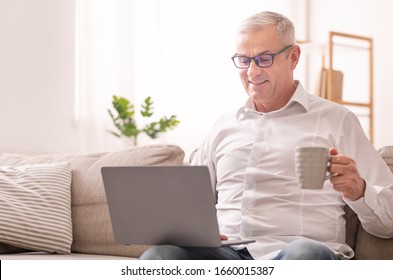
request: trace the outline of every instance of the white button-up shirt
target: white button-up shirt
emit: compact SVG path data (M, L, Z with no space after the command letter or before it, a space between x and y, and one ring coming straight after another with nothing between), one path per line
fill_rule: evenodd
M236 113L224 115L215 124L193 158L192 165L208 165L214 190L217 195L217 215L221 232L231 238L240 238L255 239L255 243L247 245L248 250L255 259L272 259L288 242L301 238L308 238L321 242L346 259L354 256L354 252L345 242L345 223L343 207L347 203L358 215L366 231L382 237L393 237L393 176L385 163L368 140L362 129L356 116L344 107L313 95L307 94L299 82L297 89L287 105L279 110L267 113L256 112L254 104L250 100ZM322 190L303 190L298 187L295 174L294 155L296 146L313 146L336 147L340 153L349 156L356 161L359 172L366 182L365 196L357 201L344 201L340 194L333 189L329 180L326 181Z

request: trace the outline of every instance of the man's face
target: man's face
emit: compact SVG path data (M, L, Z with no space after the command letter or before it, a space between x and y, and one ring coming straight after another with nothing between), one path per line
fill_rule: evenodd
M240 69L239 72L242 83L246 91L255 104L258 111L265 112L276 110L284 106L290 99L296 88L293 78L293 71L297 64L300 54L300 50L298 46L294 46L274 57L273 63L270 67L264 68L259 67L252 61L248 69ZM279 37L274 27L269 26L261 30L247 32L238 35L237 42L237 55L241 55L253 57L262 53L272 54L277 52L285 47Z

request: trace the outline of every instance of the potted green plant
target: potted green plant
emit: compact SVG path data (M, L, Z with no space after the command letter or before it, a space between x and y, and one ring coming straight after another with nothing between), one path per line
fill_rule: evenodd
M108 112L118 132L110 131L115 137L125 137L133 140L134 145L138 145L138 135L145 132L150 138L155 139L162 133L174 128L180 123L176 115L172 115L169 117L163 116L158 121L154 121L147 124L142 128L138 128L135 118L135 105L126 98L114 95L112 101L114 111L108 108ZM147 97L141 107L140 113L142 117L149 118L153 115L153 101L151 97Z

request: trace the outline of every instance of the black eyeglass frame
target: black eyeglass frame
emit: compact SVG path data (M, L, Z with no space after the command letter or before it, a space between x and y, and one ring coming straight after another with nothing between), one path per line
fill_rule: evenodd
M251 61L255 61L254 62L258 67L263 68L267 68L273 65L274 60L275 56L279 55L279 54L284 52L288 49L294 46L294 44L292 44L285 46L285 47L277 52L272 54L262 53L257 55L253 57L249 57L242 55L238 55L236 54L233 56L231 58L235 66L240 69L247 69L250 67L251 63ZM260 66L258 61L257 58L261 56L270 56L271 58L271 64L269 65L264 66ZM249 60L248 66L246 67L240 67L236 64L235 59L238 57L248 58Z

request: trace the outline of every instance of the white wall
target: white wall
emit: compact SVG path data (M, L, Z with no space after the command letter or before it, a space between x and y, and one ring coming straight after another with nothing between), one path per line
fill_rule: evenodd
M168 142L179 144L189 153L200 141L217 116L223 112L236 109L246 96L241 87L237 74L229 58L234 53L234 32L240 21L250 14L263 10L274 10L288 15L295 23L299 39L310 39L315 42L326 43L329 30L351 33L374 37L375 88L375 146L393 144L393 132L388 129L392 113L393 97L390 93L392 88L388 75L393 58L393 38L388 33L393 20L388 13L393 9L393 3L388 0L328 0L288 0L266 1L262 0L200 1L185 1L167 0L177 6L177 15L174 19L167 10L161 10L161 27L166 37L160 38L163 52L182 56L176 72L164 72L165 79L160 94L163 98L156 101L157 111L164 114L177 114L183 123L165 137ZM2 42L0 46L0 152L26 152L31 153L50 152L77 152L81 150L80 132L74 122L74 66L74 37L75 3L68 0L0 0L0 34ZM195 63L201 64L201 55L193 51L196 43L201 53L205 53L212 65L202 72L194 73L186 58L191 49L196 57ZM144 91L139 93L141 100L147 93L146 83L140 76L154 83L154 66L147 72L142 72L137 80ZM215 26L204 26L203 20L217 18ZM122 80L136 70L126 66L130 73L122 73ZM223 83L231 85L231 90L222 90ZM310 3L309 9L311 17L307 18L306 3ZM300 72L298 76L302 81L304 77Z
M301 3L305 1L281 0L276 1L258 0L220 0L212 1L206 0L200 1L186 0L180 12L175 15L171 14L169 9L163 10L161 16L162 46L161 51L165 54L163 63L164 71L163 100L165 100L164 107L167 113L175 112L181 120L180 126L166 136L168 142L180 143L184 150L188 153L197 148L219 115L236 110L246 102L247 96L240 81L237 70L230 58L236 52L235 41L238 26L246 17L263 10L273 10L287 15L297 21L302 13L296 3ZM180 1L172 0L174 4Z
M74 151L78 149L78 136L73 125L74 104L74 1L35 0L0 0L0 132L0 152L39 152Z
M386 145L393 145L393 130L391 129L391 121L393 118L393 88L390 75L393 62L393 39L392 32L390 27L393 26L393 18L390 13L393 9L393 1L387 0L347 0L343 1L339 0L310 0L310 12L311 16L310 21L310 40L316 43L327 43L329 31L335 31L354 34L373 38L374 51L374 144L377 148ZM357 61L353 61L353 68L362 67Z

